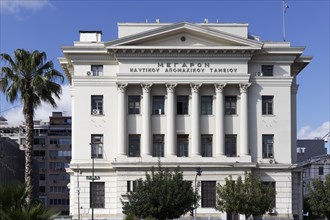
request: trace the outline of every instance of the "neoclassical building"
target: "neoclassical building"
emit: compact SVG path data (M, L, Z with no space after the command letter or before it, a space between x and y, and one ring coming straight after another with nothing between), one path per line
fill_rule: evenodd
M134 189L134 180L145 176L146 172L160 160L164 167L175 167L179 165L183 171L186 180L195 181L196 167L201 167L203 171L199 177L201 201L197 213L198 217L214 217L220 219L232 219L230 215L215 210L215 188L217 183L224 183L224 179L230 175L235 179L246 172L252 172L259 176L263 182L273 185L277 192L271 217L288 219L300 214L296 199L299 193L294 189L298 182L294 170L296 159L296 96L298 87L296 77L310 61L311 57L302 56L305 47L292 47L289 42L263 42L257 37L249 34L248 24L226 23L118 23L118 39L107 41L101 41L102 31L80 31L80 40L74 42L73 46L62 46L64 57L59 59L62 69L72 76L71 86L72 108L72 159L68 171L71 175L70 192L70 213L75 220L80 216L84 219L90 218L93 210L95 218L110 219L123 219L121 200L125 201L127 192ZM94 155L94 193L91 195L92 157Z

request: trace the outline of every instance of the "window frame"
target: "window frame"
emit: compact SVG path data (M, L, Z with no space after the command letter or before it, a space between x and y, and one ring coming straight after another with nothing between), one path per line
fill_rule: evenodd
M262 115L273 115L274 113L274 96L266 95L264 96L262 96Z
M274 157L274 135L272 134L263 134L262 137L262 158L267 159L273 159ZM268 141L272 140L271 141L271 142Z
M129 134L128 137L128 157L140 157L141 151L141 135L139 134Z
M141 96L139 95L129 95L128 98L128 114L132 115L136 114L140 114L141 106ZM131 109L131 105L132 103L132 107Z
M91 70L92 76L103 76L103 65L91 65Z
M213 113L213 97L212 95L208 95L206 96L201 96L201 115L212 115Z
M189 155L189 135L187 134L180 134L178 135L177 136L177 157L188 157Z
M261 71L263 76L274 76L274 65L261 65Z
M103 95L91 95L91 115L103 115Z
M90 182L90 208L105 208L105 182ZM93 203L92 201L92 197L94 201ZM99 204L101 205L96 205ZM93 197L92 195L93 193Z
M202 134L201 137L201 156L204 157L212 157L213 155L213 135L211 134Z
M215 208L216 204L216 181L201 181L201 207L204 208Z
M323 166L319 166L318 169L318 174L319 176L323 176L324 174L324 167Z
M164 115L165 113L165 96L163 95L154 95L156 96L152 96L152 115Z
M177 102L176 100L177 106L177 115L188 115L189 113L189 96L187 95L179 95L181 96L177 96Z
M103 151L104 139L103 134L92 134L91 137L91 158L98 159L103 159ZM99 140L96 139L99 138Z
M164 144L165 146L164 137L166 135L162 134L153 134L153 151L152 156L155 157L164 157Z
M225 115L236 115L237 113L237 96L225 96Z
M237 157L237 135L235 134L226 134L225 137L225 155L228 157Z

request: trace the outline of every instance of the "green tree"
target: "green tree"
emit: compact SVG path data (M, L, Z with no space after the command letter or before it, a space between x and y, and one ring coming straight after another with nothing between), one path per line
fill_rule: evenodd
M157 171L153 166L150 174L147 172L145 180L139 178L137 181L135 190L128 193L128 203L123 202L124 208L123 214L132 214L137 217L144 219L150 217L160 220L178 218L192 209L199 196L195 193L191 182L183 180L183 175L178 166L172 173L169 169L163 169L159 163Z
M56 211L44 208L42 204L37 200L33 200L28 203L26 199L29 193L27 187L19 185L12 185L4 187L0 187L0 220L50 220L57 216L58 214Z
M23 112L25 120L26 132L25 155L25 182L28 194L26 198L30 202L32 198L33 181L32 164L33 140L33 130L34 126L33 119L36 108L43 102L50 103L53 107L57 107L54 97L60 98L61 91L61 85L55 81L59 79L63 82L64 78L61 73L54 69L53 62L50 61L46 62L46 53L36 50L31 53L22 49L17 49L14 53L13 57L7 54L0 54L1 59L6 65L2 66L0 74L0 89L6 96L7 100L13 103L19 98L23 106Z
M330 174L326 175L324 183L321 179L315 179L307 186L308 190L308 195L307 202L313 214L321 216L330 219Z
M216 209L223 212L224 211L234 214L244 214L246 219L251 216L255 217L260 216L264 214L271 209L274 205L275 193L275 189L271 185L267 185L263 184L258 177L253 175L250 173L246 173L245 176L244 183L239 175L236 182L233 181L231 177L226 178L226 183L222 186L218 183L217 190L217 204Z

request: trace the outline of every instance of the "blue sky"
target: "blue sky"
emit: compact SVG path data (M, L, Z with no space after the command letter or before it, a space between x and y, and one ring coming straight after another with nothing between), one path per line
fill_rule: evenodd
M80 1L60 0L52 1L40 0L36 1L30 0L21 1L1 0L0 21L0 52L12 54L15 49L22 48L29 50L41 50L47 52L49 60L53 60L57 69L61 70L56 57L62 57L61 46L69 46L79 39L78 30L103 30L103 41L115 39L117 35L117 22L154 22L157 18L162 22L202 22L206 18L211 22L224 22L249 23L249 30L251 34L260 36L262 41L282 41L282 0L273 0L240 1L236 0L226 1L103 1L92 0ZM314 56L312 61L298 77L299 89L297 99L297 114L298 121L297 125L299 136L306 138L320 137L326 134L330 127L329 92L330 81L329 76L329 0L316 1L287 0L288 7L286 14L286 39L294 46L307 46L304 55L310 55ZM0 105L0 114L12 121L22 120L21 108L16 106L20 103L8 104L1 94ZM67 84L63 91L63 97L59 104L59 111L65 111L70 115L70 96ZM49 106L43 105L37 112L38 118L47 119L52 110Z

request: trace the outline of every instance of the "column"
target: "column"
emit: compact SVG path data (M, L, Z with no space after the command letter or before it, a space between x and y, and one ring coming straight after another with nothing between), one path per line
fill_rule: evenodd
M142 139L141 156L151 156L151 116L150 97L150 92L152 84L141 84L143 92L143 97L142 126Z
M239 85L240 89L240 94L241 92L240 99L241 103L240 104L240 155L247 155L249 154L248 143L248 110L247 91L250 84L241 84Z
M215 143L213 146L213 151L216 155L214 156L225 155L225 146L224 117L224 98L223 91L226 84L215 84L216 98L216 113L215 111L216 120L215 127L216 125L215 134Z
M117 105L118 111L118 117L117 121L118 125L118 155L127 155L126 138L127 140L126 128L127 124L126 119L126 108L125 101L127 84L119 84L118 82L117 86L118 98L118 107Z
M191 145L189 155L192 156L197 156L201 155L200 146L200 106L199 89L201 85L202 84L191 84L192 100L192 106L191 125Z
M167 156L172 156L176 155L176 125L175 114L176 116L175 109L175 90L176 84L166 84L167 92L167 123L166 142Z

